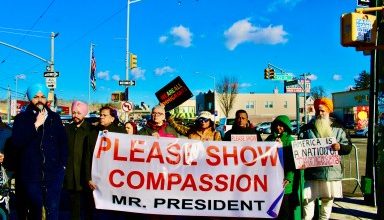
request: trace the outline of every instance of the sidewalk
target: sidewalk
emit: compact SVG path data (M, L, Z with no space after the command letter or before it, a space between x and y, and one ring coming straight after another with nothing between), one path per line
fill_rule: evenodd
M376 207L366 206L364 203L364 198L362 197L345 197L341 199L335 199L335 200L332 211L331 219L340 220L338 219L349 220L353 220L357 219L361 220L374 219L378 219L377 213L377 209Z

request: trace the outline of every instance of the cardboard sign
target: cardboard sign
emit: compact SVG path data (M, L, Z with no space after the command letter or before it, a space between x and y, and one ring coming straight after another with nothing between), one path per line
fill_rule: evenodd
M181 104L193 96L192 92L189 89L181 78L180 76L179 76L170 82L165 86L155 93L156 97L158 98L159 102L165 106L165 110L168 111L173 109Z
M331 147L332 143L336 143L336 140L333 136L328 138L324 138L306 139L302 140L292 141L292 148L295 165L296 169L303 169L311 167L331 166L335 165L340 164L341 160L340 156L339 156L337 151L334 151Z
M275 218L279 212L281 202L284 191L283 185L284 171L282 160L282 145L277 142L249 142L205 141L163 137L158 138L150 136L132 135L111 132L105 133L100 132L93 155L92 174L92 179L98 187L93 192L96 208L103 209L152 214L198 216L248 217L257 218Z

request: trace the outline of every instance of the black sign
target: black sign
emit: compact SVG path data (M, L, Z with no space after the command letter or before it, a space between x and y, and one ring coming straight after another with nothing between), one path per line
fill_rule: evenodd
M133 80L119 80L119 85L128 86L135 86L135 81Z
M48 72L44 72L44 77L58 77L59 76L59 72L54 72L46 71Z
M370 0L357 0L357 5L361 7L369 7L370 5Z
M181 78L180 75L170 82L165 86L155 93L156 96L160 103L164 105L165 106L165 110L168 111L173 109L181 104L193 96L192 92L189 89Z

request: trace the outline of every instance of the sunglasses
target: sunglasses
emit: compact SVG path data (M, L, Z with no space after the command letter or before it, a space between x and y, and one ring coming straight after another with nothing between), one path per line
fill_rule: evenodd
M199 123L206 122L207 122L211 119L205 118L199 118L198 121Z

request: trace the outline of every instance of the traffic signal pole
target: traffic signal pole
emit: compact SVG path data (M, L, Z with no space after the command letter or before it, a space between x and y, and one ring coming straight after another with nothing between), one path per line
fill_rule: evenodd
M373 206L377 206L378 211L377 215L379 219L384 219L384 174L384 158L383 148L384 142L383 123L378 123L378 116L380 112L384 115L384 104L380 97L384 97L384 52L382 48L384 44L384 34L383 30L384 26L382 13L384 9L382 0L375 0L370 3L371 8L360 8L356 9L356 13L364 13L375 12L377 24L377 30L372 30L372 32L377 31L377 38L374 45L366 47L369 51L371 49L370 81L371 81L369 95L369 117L368 134L367 149L366 164L365 177L372 184L367 184L363 185L364 191L364 199L367 204Z
M384 152L383 148L384 144L383 140L384 136L383 132L384 124L378 121L379 112L384 115L384 109L382 109L383 103L378 98L384 96L384 51L380 49L376 48L371 53L371 72L370 76L371 81L370 92L370 102L369 129L367 148L366 175L372 176L372 191L371 195L364 196L364 199L370 204L377 206L377 215L379 219L384 219ZM371 3L375 10L378 23L376 47L384 45L384 35L383 9L384 9L382 0L376 0ZM381 109L378 109L380 105Z

